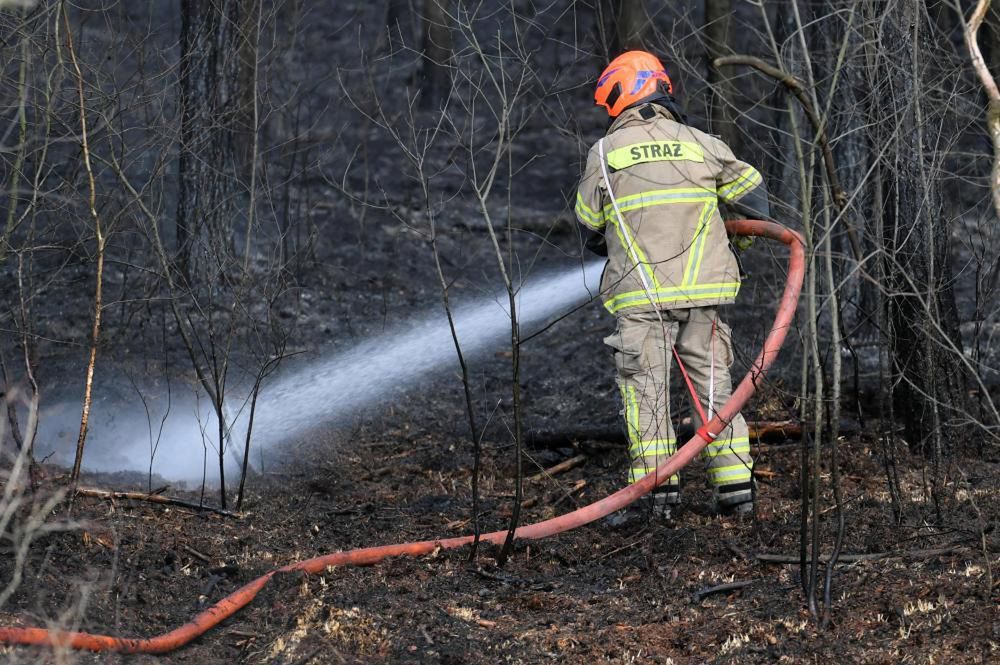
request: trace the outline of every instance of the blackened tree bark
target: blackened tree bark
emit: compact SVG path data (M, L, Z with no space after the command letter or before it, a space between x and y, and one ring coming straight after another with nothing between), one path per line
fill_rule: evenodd
M796 165L793 134L789 129L791 115L788 102L791 97L785 85L775 85L766 102L771 111L770 149L766 150L762 160L765 169L769 192L773 200L784 202L788 205L794 207L800 194L795 171ZM789 9L787 3L781 2L773 10L773 23L774 37L777 44L784 44L793 28ZM774 52L775 62L782 62L787 69L791 71L795 61L782 58L779 52Z
M614 7L615 33L615 46L618 53L628 50L646 48L649 19L646 11L645 0L611 0Z
M739 155L738 134L735 130L730 105L733 99L733 90L725 73L710 64L718 57L730 54L729 45L731 17L731 0L704 0L705 46L707 62L708 81L710 90L710 131L718 135Z
M832 240L836 252L843 256L857 256L845 228L848 223L855 230L861 255L866 255L872 248L870 211L876 207L874 189L878 179L867 172L878 156L868 134L856 130L866 125L871 103L865 67L864 30L872 29L862 20L862 9L852 0L828 0L825 11L837 13L831 22L827 16L825 30L815 26L813 38L820 47L822 69L819 73L818 80L835 82L827 93L830 111L826 130L833 138L834 159L842 187L847 197L847 205L840 222L834 226ZM861 334L872 335L877 328L879 303L877 286L860 275L855 262L833 259L837 275L843 345L848 349L848 372L856 415L863 424L865 418L861 392L861 368L856 346ZM817 26L823 23L823 16L814 13L810 15L810 23Z
M399 36L403 43L411 43L414 37L414 32L412 12L410 10L411 0L388 0L386 7L386 14L385 25L391 37Z
M935 163L934 147L947 123L942 123L925 87L932 63L928 62L933 51L924 0L873 1L869 16L879 17L875 44L866 45L871 50L868 72L874 116L869 121L875 146L888 148L879 169L881 176L881 235L880 272L885 295L888 348L895 377L891 393L897 417L903 421L907 441L918 450L939 454L958 439L959 429L947 426L966 401L958 314L952 284L949 223L942 213L939 163Z
M599 28L602 32L600 42L608 47L605 62L628 50L647 48L647 37L650 23L644 0L602 0L597 7Z
M451 0L425 0L421 17L422 27L422 53L423 57L421 91L421 105L425 108L431 108L451 86L450 63L453 48L452 21L450 14Z
M241 122L239 86L240 39L237 27L240 23L240 0L181 0L181 38L180 83L181 138L179 156L179 188L176 218L177 256L178 267L189 279L193 279L205 254L220 256L219 251L228 251L226 226L232 220L236 187L235 139Z
M244 188L249 187L253 165L253 140L256 130L254 112L254 97L257 93L258 89L255 79L258 75L257 65L260 40L260 25L262 17L262 0L240 0L239 7L240 21L236 37L238 58L236 65L237 71L236 89L234 93L235 106L234 110L235 154L237 173Z
M866 106L871 104L865 77L862 18L860 10L856 15L851 15L853 0L837 0L833 6L844 18L835 24L826 61L826 71L837 78L838 86L832 91L830 133L837 138L834 145L835 158L843 188L852 201L848 212L860 233L861 244L864 249L868 230L865 225L866 211L871 210L873 197L867 171L876 154L868 135L855 129L865 124ZM845 300L851 304L850 309L860 308L863 312L871 313L874 300L873 289L863 283L850 286ZM837 236L839 250L846 256L852 253L849 240L843 232ZM851 320L855 320L862 315L854 313Z
M221 506L227 506L224 458L229 439L225 411L228 370L233 346L236 304L241 295L234 279L241 269L235 253L240 220L247 220L243 250L249 253L252 213L255 197L252 188L256 141L257 44L260 30L260 0L181 0L180 108L179 187L176 219L177 237L176 264L188 282L184 294L195 304L186 315L177 308L173 309L180 329L188 324L191 335L185 335L185 345L201 384L211 399L216 418ZM246 266L250 255L244 252L241 265ZM229 314L219 314L224 307Z

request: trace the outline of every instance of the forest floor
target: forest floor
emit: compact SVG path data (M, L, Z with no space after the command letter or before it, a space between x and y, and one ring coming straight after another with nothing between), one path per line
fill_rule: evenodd
M729 663L990 663L1000 659L996 535L986 535L987 559L970 500L993 525L999 517L1000 463L966 462L967 484L947 511L947 529L909 520L906 527L893 522L879 458L865 439L842 444L846 531L843 552L883 556L843 561L833 572L831 625L820 631L804 605L798 565L762 562L760 553L797 556L799 525L798 445L766 444L755 450L760 491L754 521L712 517L700 469L687 473L685 509L669 524L642 514L618 528L602 521L544 541L520 543L506 566L496 566L497 547L483 545L473 562L467 548L415 558L394 558L368 568L335 568L322 575L276 577L250 606L186 648L165 656L78 655L81 663L394 663ZM0 626L57 622L83 630L144 637L173 629L215 600L277 566L336 550L469 533L469 472L463 441L401 429L351 433L350 449L338 433L320 432L295 462L255 480L245 516L236 518L136 502L77 499L74 529L41 537L31 551L22 588L0 614ZM547 518L609 494L620 486L624 451L601 442L582 442L573 447L529 451L533 461L544 468L570 456L585 454L585 463L565 473L526 484L525 498L537 501L522 513L525 523ZM487 450L483 462L484 528L503 528L510 510L513 485L509 454ZM900 483L910 505L920 505L922 474L919 463L900 452ZM65 655L26 647L0 649L5 662L66 662ZM730 582L748 582L740 590L712 593L705 590ZM835 515L827 508L822 517L826 534ZM122 479L90 477L96 483Z
M0 648L0 660L11 663L235 663L301 665L328 663L816 663L987 663L1000 661L1000 558L996 532L981 534L1000 523L1000 461L995 454L955 453L942 472L939 512L929 494L930 464L894 438L903 519L895 520L885 477L885 445L863 429L842 439L840 471L845 511L844 559L832 573L830 625L821 631L805 606L798 565L761 561L761 553L797 557L800 526L800 446L774 442L755 451L759 496L754 521L712 517L703 470L697 462L685 474L685 509L669 524L642 515L618 528L603 520L547 540L518 543L512 558L501 568L494 546L483 546L472 562L467 548L317 575L276 577L251 605L187 647L165 656L69 654L31 648ZM41 535L27 553L21 586L0 609L0 625L58 625L137 638L167 632L245 583L281 565L342 549L470 534L472 454L458 380L451 374L357 417L352 427L319 426L250 479L246 514L239 518L130 501L76 500L71 528ZM423 239L387 224L370 227L364 248L351 234L321 248L302 278L299 343L315 355L338 351L441 305ZM528 428L560 432L614 428L618 406L610 357L600 340L615 324L596 304L580 310L522 348L522 394ZM586 461L569 472L527 483L522 524L544 519L604 497L622 486L626 460L623 444L568 439L564 448L529 449L526 475L580 454ZM502 346L473 361L474 399L481 419L493 418L484 438L481 492L484 531L506 528L514 490L513 449L510 436L510 355ZM129 329L112 315L98 362L97 410L112 418L122 409L106 394L130 390L115 374L123 365L159 372L154 326ZM779 281L765 250L757 248L747 262L755 272L730 315L738 340L737 365L741 367L766 330ZM456 298L481 297L496 283L480 229L456 223L442 247ZM778 371L750 405L750 417L781 419L793 416L798 339L790 334ZM72 304L84 266L68 266L54 281L45 305L68 339L88 328L86 301ZM79 347L43 347L37 372L49 404L81 375ZM564 266L578 240L570 220L561 218L550 231L535 270ZM146 489L145 473L87 474L84 484L120 489ZM824 554L833 547L836 520L825 467L820 531ZM66 469L50 462L39 466L40 494L59 485ZM11 579L16 563L6 552L0 559L0 579ZM549 213L519 216L530 240L532 219L549 223ZM748 583L736 591L706 593L707 589L730 582ZM198 500L198 492L175 484L167 493ZM111 272L108 289L118 289L118 275ZM525 240L519 255L536 256ZM42 437L40 452L55 445Z
M930 465L895 437L892 450L863 428L840 441L845 527L842 561L832 573L830 625L821 630L805 605L798 565L762 561L762 553L798 557L800 526L800 445L776 441L754 449L759 495L753 521L713 517L701 464L685 470L685 507L670 524L641 514L619 527L603 520L543 541L518 543L510 560L498 567L496 547L483 545L472 562L467 548L310 576L277 576L249 606L185 648L163 656L93 655L0 646L0 661L11 663L154 663L318 665L329 663L936 663L1000 663L1000 542L1000 459L995 451L954 453L942 471L938 506L929 495ZM77 498L68 529L42 534L27 552L20 587L0 608L0 626L53 625L139 638L169 631L230 592L279 566L337 550L470 534L472 456L459 382L452 375L357 417L353 427L319 426L249 480L248 502L241 518L138 502ZM318 239L295 282L296 308L278 313L298 326L292 343L302 365L441 308L440 291L418 213L422 208L383 137L371 153L386 153L383 177L404 193L391 202L412 226L374 210L364 217L317 177L305 220ZM523 346L521 378L526 427L560 433L614 428L618 408L611 356L600 340L615 324L595 303ZM580 239L569 206L579 168L564 136L543 125L521 133L519 160L558 156L519 175L517 197L495 202L497 220L511 212L518 272L563 268L580 260ZM115 263L105 275L109 304L96 375L94 422L122 415L118 396L135 394L133 377L155 381L170 356L170 371L194 384L179 343L167 324L130 308L127 274ZM72 404L75 427L90 322L91 264L77 260L37 270L50 275L37 295L37 316L45 325L36 360L45 420L55 403ZM586 460L568 472L526 483L522 524L545 519L601 498L622 487L626 459L623 444L567 438L565 447L528 449L527 476L578 454ZM514 491L509 349L501 347L472 362L475 409L491 425L484 434L481 483L483 531L506 528ZM442 188L439 248L455 301L495 296L499 279L478 208L469 200L450 199L455 189ZM757 246L746 261L753 274L731 312L741 368L768 330L782 265ZM790 334L774 377L750 405L750 417L783 419L794 415L799 335ZM86 473L83 484L118 489L146 489L146 475ZM823 554L831 551L837 522L825 467L820 525ZM38 467L38 495L62 485L65 457ZM73 427L39 436L39 458L76 439ZM897 521L886 483L886 457L896 458L902 516ZM310 47L346 52L358 39L350 29L335 39L303 38ZM883 387L870 356L860 378L870 395ZM0 580L10 580L17 565L9 550L0 550ZM112 439L88 448L91 461L122 444ZM583 116L585 135L596 137L605 119ZM166 493L198 501L199 492L174 484ZM729 592L706 591L733 581L747 584ZM336 58L316 56L309 61L323 69Z
M277 576L250 606L188 646L165 656L69 654L31 648L0 648L0 660L11 663L233 663L307 665L326 663L816 663L987 663L1000 661L1000 558L996 532L980 533L1000 523L1000 460L993 454L954 454L943 472L939 513L928 493L931 469L897 437L893 442L903 519L896 521L887 489L883 442L862 430L842 438L840 468L846 527L842 561L832 574L830 625L821 631L804 603L798 564L762 562L761 553L797 557L800 526L799 444L775 441L755 450L759 498L752 522L711 516L703 469L697 461L685 474L685 507L670 524L641 515L617 528L604 520L543 541L519 543L505 566L496 565L497 548L484 545L472 562L467 548L305 577ZM168 631L247 582L279 566L337 550L470 534L472 456L458 380L451 374L357 417L353 426L319 426L249 480L248 502L241 518L131 501L76 500L71 528L41 535L27 553L21 587L0 609L0 625L55 625L138 638ZM388 226L374 229L362 253L353 237L321 254L303 277L300 339L316 353L337 350L441 305L425 246ZM615 426L617 408L611 360L601 342L614 323L594 304L579 311L523 347L522 389L527 427L555 432L602 431ZM626 462L623 444L580 440L563 446L527 450L526 475L581 454L586 462L565 473L526 484L522 524L545 519L606 496L621 487ZM481 494L484 531L506 528L514 491L509 399L510 356L501 346L472 363L476 410L494 421L484 437ZM765 251L757 248L748 261L755 273L730 316L739 336L738 367L765 331L777 282ZM114 390L116 369L129 363L158 372L156 341L115 328L113 316L98 365L98 397ZM473 228L456 226L445 250L456 293L482 297L490 259ZM750 404L750 418L783 419L793 415L797 339L791 335L776 374ZM43 397L71 384L63 377L83 375L62 347L50 347L38 359ZM72 315L73 267L68 268L46 302L70 330L87 330L86 302ZM538 270L563 264L576 239L570 222L561 220L546 241L563 249L540 256ZM139 491L148 487L145 473L87 474L84 484ZM836 520L825 467L820 531L824 554L833 547ZM59 485L66 469L50 461L39 466L40 494ZM167 493L199 501L198 491L175 484ZM12 579L14 558L0 556L0 579ZM707 589L730 582L748 583L736 591L706 593ZM111 398L94 408L114 416L119 409Z

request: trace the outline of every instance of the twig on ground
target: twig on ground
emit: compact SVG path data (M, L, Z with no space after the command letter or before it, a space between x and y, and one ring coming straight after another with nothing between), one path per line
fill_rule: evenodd
M841 563L848 563L895 558L920 559L951 553L959 549L959 546L950 546L948 547L897 552L866 553L854 554L842 554L836 559ZM757 560L765 563L784 564L800 564L800 557L791 555L762 553L755 556ZM819 561L826 563L829 559L829 555L821 555ZM806 561L811 564L811 559Z
M587 459L587 455L581 454L563 461L528 478L531 481L536 481L568 471L584 463Z
M575 483L573 487L566 491L562 497L555 501L554 506L558 506L563 502L572 498L576 494L585 488L588 484L585 479L580 479Z
M644 533L641 537L630 543L621 546L603 554L595 559L598 561L602 561L620 552L633 547L641 543L642 541L647 539L650 535L649 533Z
M842 503L842 507L846 506L859 498L863 497L865 493L859 493L847 500ZM819 515L824 515L837 509L837 505L833 505L826 508L819 512ZM852 477L848 476L842 476L846 478L853 479Z
M235 629L227 631L227 635L249 639L256 639L260 636L258 634L246 631L236 630Z
M210 563L210 558L186 544L182 544L180 548L189 554L205 563Z
M367 481L382 477L389 474L395 467L393 465L389 465L373 470L362 475L360 479L364 481Z
M743 580L718 585L699 590L694 593L694 600L697 602L712 594L721 593L742 589L754 582L754 580Z
M727 550L733 553L734 555L743 560L751 560L752 558L747 552L731 541L726 541L724 544Z
M222 509L209 506L200 505L196 503L180 499L141 492L119 491L104 490L96 488L76 488L75 495L108 500L131 500L182 507L198 511L207 511L227 517L242 518L241 514Z

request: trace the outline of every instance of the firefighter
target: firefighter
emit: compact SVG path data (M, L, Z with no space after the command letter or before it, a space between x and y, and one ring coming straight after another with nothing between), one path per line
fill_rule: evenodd
M615 58L602 73L596 86L595 101L611 116L608 131L590 150L574 208L577 218L589 231L587 246L609 257L601 285L604 305L617 319L617 330L604 340L614 351L630 460L627 480L634 484L677 448L669 412L669 369L673 355L689 378L707 419L729 398L732 388L729 368L733 361L731 330L719 317L719 306L733 303L740 288L741 270L725 229L719 208L753 218L769 217L768 193L758 170L739 160L722 140L687 125L664 67L654 55L643 51L629 51ZM752 462L746 421L738 414L703 451L717 513L743 515L753 512ZM667 518L680 500L679 476L672 476L651 493L653 512Z

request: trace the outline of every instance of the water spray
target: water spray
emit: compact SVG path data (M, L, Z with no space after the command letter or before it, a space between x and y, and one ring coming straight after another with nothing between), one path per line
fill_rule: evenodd
M602 518L632 503L681 470L738 414L755 391L775 359L792 324L805 272L804 243L798 234L776 223L756 220L726 221L727 230L733 235L762 236L785 244L791 249L786 282L774 322L761 351L751 364L749 371L733 392L729 400L718 409L711 420L698 429L695 435L650 473L637 482L593 503L552 519L520 527L515 532L515 539L536 540L564 532ZM138 639L44 628L0 628L0 644L45 645L84 650L138 653L166 653L185 645L231 616L252 601L276 573L301 572L317 575L332 566L355 565L371 565L393 556L416 556L428 554L436 550L462 547L473 542L472 536L364 548L330 554L286 565L250 582L196 616L189 622L169 632L152 638ZM507 530L482 534L481 541L499 544L506 540Z
M264 383L257 402L252 441L255 450L272 447L305 434L307 430L322 424L337 424L456 365L456 352L445 313L439 308L413 322L398 326L333 355L304 362ZM211 435L217 431L216 418L208 402L175 386L168 414L166 403L136 400L134 404L96 404L84 466L89 471L149 470L151 439L160 441L151 471L167 479L200 482L206 469L204 459L208 454L207 481L218 482L216 442ZM595 261L554 270L533 272L517 289L516 304L519 323L526 336L563 313L597 295L603 261ZM459 342L467 358L475 358L509 340L510 320L509 301L505 292L456 307L453 312ZM229 452L242 454L248 419L248 400L232 395L226 399L225 415L230 433ZM41 441L59 441L59 433L80 420L75 399L61 411L50 410L48 422L43 422ZM68 447L53 459L57 462L72 459L73 447ZM235 458L230 460L236 471L239 465Z
M416 323L375 337L347 351L279 379L262 391L254 424L254 440L263 446L272 445L301 434L319 421L334 422L355 414L374 402L400 393L445 368L454 367L457 362L454 344L445 314L440 311ZM594 262L532 277L518 289L516 298L517 318L525 336L554 317L596 295L603 262ZM479 304L460 306L453 313L459 342L465 356L472 358L509 340L510 316L507 295L503 294Z

